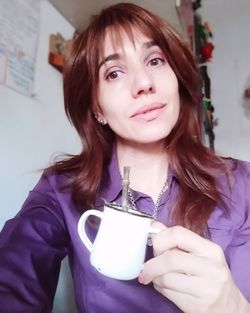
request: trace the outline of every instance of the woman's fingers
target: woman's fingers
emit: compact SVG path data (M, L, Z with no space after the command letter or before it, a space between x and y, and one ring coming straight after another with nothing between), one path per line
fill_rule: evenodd
M197 255L205 257L212 257L220 260L225 258L221 248L209 240L202 237L191 231L180 226L174 226L176 227L166 228L157 234L154 234L152 237L154 251L155 255L159 255L167 250L175 248Z
M147 261L144 265L143 271L140 275L140 282L144 284L148 284L149 283L159 276L163 275L167 273L180 273L188 275L199 276L204 273L204 268L210 265L208 261L202 257L197 256L187 252L175 249L176 250L171 250L167 251Z
M182 227L162 228L162 231L152 236L154 253L155 257L146 262L142 272L140 275L140 282L147 284L154 280L158 277L168 273L180 273L188 275L206 277L208 274L216 279L216 275L221 272L225 272L227 265L222 249L212 242Z
M202 312L236 312L238 303L241 300L243 307L247 305L247 309L237 311L242 312L249 312L249 304L243 297L234 283L225 258L222 248L216 244L182 227L163 228L159 233L152 235L153 246L155 257L146 262L142 272L139 277L139 282L146 284L153 282L154 288L164 296L172 301L183 311L187 313L200 313L202 308Z
M179 273L170 273L157 277L154 281L154 286L158 288L159 289L169 289L177 292L195 297L197 297L197 290L199 290L201 286L200 286L202 279L199 277L193 276L189 276L185 274Z
M198 276L190 276L185 274L179 273L168 273L158 277L154 279L154 286L158 288L163 290L168 289L174 291L179 292L179 294L183 294L191 296L195 298L200 298L204 296L208 296L215 291L213 289L213 284L210 284L210 280L212 283L212 279L208 279L204 277ZM206 288L203 287L206 286Z

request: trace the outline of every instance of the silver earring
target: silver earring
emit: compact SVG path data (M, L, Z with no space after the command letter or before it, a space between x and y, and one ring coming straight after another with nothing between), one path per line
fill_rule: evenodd
M94 116L95 118L98 122L99 123L103 125L106 125L107 123L107 121L103 118L102 118L100 113L95 113Z
M99 118L97 119L100 124L105 125L108 123L104 120L105 119Z

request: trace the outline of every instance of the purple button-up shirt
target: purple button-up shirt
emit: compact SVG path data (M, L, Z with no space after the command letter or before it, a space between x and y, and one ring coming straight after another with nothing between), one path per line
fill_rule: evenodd
M39 182L31 192L17 216L6 223L0 235L0 313L14 312L37 313L51 312L55 289L57 284L61 260L68 254L73 278L76 301L79 313L100 313L174 313L181 312L173 303L164 297L153 288L152 284L147 286L139 284L137 280L125 281L115 280L104 276L98 272L89 263L89 252L82 243L77 232L77 225L80 215L72 202L70 188L64 188L67 183L69 176L65 175L49 175L43 174ZM232 193L228 188L226 176L221 174L218 179L225 200L230 210L228 215L218 206L209 219L208 223L211 234L212 240L220 245L223 249L235 282L246 297L250 300L250 163L238 161L237 169L233 172ZM108 175L103 180L96 204L97 209L103 206L103 198L110 202L121 203L121 177L119 172L116 153L114 153L108 168ZM178 195L178 183L173 173L169 169L168 178L169 187L162 196L157 217L159 221L169 226L169 213ZM152 213L154 206L152 199L147 195L134 191L134 197L138 208L148 213ZM87 226L87 231L93 240L97 229L91 225ZM146 259L152 257L152 248L148 247Z

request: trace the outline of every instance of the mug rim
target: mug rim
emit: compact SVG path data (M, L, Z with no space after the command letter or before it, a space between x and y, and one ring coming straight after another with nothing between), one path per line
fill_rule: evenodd
M140 217L153 219L153 216L149 214L142 212L138 210L138 211L130 207L128 210L124 210L120 204L109 203L105 203L104 206L104 207L107 206L109 208L116 210L120 212L129 214Z

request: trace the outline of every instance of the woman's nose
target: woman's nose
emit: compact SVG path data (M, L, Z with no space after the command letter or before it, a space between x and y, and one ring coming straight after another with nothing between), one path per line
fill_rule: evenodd
M135 99L136 98L144 94L148 94L153 93L155 92L155 88L153 79L151 75L146 71L148 70L144 68L142 69L138 69L135 71L134 76L132 82L132 95Z

